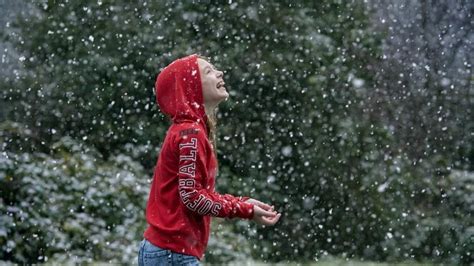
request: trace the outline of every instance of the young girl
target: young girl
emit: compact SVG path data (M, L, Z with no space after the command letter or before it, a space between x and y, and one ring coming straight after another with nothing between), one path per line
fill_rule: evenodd
M171 118L173 122L168 131L161 149L154 176L146 209L146 218L149 225L144 234L139 253L139 265L199 265L199 260L203 257L208 241L211 216L250 219L267 226L274 225L282 215L274 211L273 207L254 199L246 197L237 197L227 194L223 195L214 191L217 163L215 145L215 110L219 103L228 97L223 78L223 72L216 70L214 66L197 55L191 55L175 61L161 71L157 78L155 85L157 101L161 111Z

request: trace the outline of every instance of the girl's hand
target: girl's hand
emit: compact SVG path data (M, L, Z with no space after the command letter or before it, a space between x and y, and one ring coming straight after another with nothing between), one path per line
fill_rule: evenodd
M254 213L253 220L258 223L264 225L270 226L276 224L281 216L281 213L277 213L277 212L273 210L274 207L254 199L251 198L245 201L246 202L254 205Z

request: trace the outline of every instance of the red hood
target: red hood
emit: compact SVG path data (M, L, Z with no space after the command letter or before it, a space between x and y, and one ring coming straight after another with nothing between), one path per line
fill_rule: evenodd
M157 77L155 85L156 98L159 107L161 111L172 119L174 123L190 122L191 121L205 124L206 116L203 102L202 89L199 69L197 61L198 56L194 54L176 60L163 69Z

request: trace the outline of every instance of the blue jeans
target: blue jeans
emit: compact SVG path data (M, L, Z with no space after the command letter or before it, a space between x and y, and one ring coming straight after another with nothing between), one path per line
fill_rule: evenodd
M154 245L145 239L141 242L139 251L138 262L139 266L169 266L181 265L190 266L198 266L200 265L199 261L196 257L188 255L173 252L169 250L162 249Z

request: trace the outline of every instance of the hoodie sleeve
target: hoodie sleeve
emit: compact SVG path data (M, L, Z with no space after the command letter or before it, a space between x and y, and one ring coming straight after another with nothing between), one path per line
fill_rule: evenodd
M237 217L249 219L253 218L253 205L245 202L241 197L235 197L228 194L222 195L207 188L202 186L208 175L206 166L207 156L205 146L207 140L203 132L181 136L178 138L179 155L179 192L182 203L190 210L200 215L206 215L229 218Z

